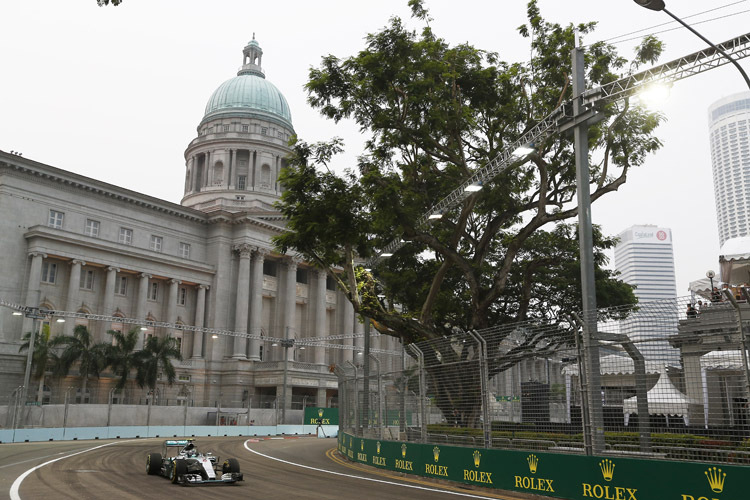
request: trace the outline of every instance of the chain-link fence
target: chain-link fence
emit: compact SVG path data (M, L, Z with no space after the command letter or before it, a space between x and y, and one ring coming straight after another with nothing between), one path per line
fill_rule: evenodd
M750 330L750 306L746 289L739 288L720 295L647 302L631 307L600 309L595 334L597 347L585 352L580 315L561 316L557 321L519 323L408 345L404 350L400 368L380 371L376 355L368 365L338 367L342 430L365 437L493 448L621 454L680 460L750 463L750 380L745 337ZM587 373L587 356L593 357L599 373Z

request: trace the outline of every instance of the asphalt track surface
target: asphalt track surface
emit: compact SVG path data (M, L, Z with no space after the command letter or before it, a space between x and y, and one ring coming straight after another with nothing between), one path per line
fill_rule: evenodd
M159 476L148 476L145 472L145 458L148 453L160 451L164 439L152 439L0 444L0 496L17 500L56 499L102 499L187 498L288 500L299 499L384 499L395 500L489 498L510 500L531 497L472 488L379 470L344 460L335 450L336 439L301 438L297 439L249 439L245 437L203 437L196 441L201 450L213 452L222 459L234 457L238 459L245 479L233 485L199 486L178 486Z

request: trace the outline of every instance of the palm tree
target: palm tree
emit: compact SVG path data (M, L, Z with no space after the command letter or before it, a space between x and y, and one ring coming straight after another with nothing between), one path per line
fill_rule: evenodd
M175 369L172 363L172 359L182 360L179 345L176 339L171 337L162 337L152 336L147 339L143 350L138 354L139 362L137 367L136 380L138 384L141 388L148 387L152 392L155 388L159 372L161 371L166 375L169 386L175 381L176 377Z
M43 323L41 335L35 336L34 348L34 352L32 356L32 373L33 377L39 380L39 384L37 396L37 401L41 403L43 399L44 385L46 372L50 370L54 370L59 359L49 342L50 332L49 324ZM28 351L30 342L31 332L27 332L21 340L24 340L19 349L19 353Z
M136 370L140 363L141 354L135 351L140 333L140 331L137 327L124 334L120 331L110 330L107 333L113 336L114 342L107 350L107 364L118 379L116 386L117 391L124 389L128 381L131 371Z
M85 397L88 379L92 375L98 377L106 365L106 354L109 347L106 343L93 344L93 339L91 333L85 325L76 325L72 336L65 335L56 337L49 342L52 347L65 346L59 357L59 362L57 366L57 375L65 377L74 363L79 362L79 374L82 379L81 392L81 401Z

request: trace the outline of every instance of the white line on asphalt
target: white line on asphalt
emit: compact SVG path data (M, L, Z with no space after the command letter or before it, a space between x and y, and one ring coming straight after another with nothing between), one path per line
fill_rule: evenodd
M47 465L63 459L104 447L129 442L134 440L129 440L125 441L120 441L101 445L63 456L46 462L36 466L28 470L17 478L12 485L10 489L10 500L20 500L19 491L21 484L26 477L36 470Z
M250 452L268 459L298 467L325 473L329 474L385 484L415 489L432 492L464 497L482 499L487 500L489 497L449 491L433 488L412 485L377 479L358 476L332 471L295 463L267 455L251 449L248 445L249 440L244 442L244 447Z
M59 452L53 454L34 458L16 462L13 463L0 466L0 469L18 465L21 464L29 462L41 460L54 456L62 455L66 453L67 452Z

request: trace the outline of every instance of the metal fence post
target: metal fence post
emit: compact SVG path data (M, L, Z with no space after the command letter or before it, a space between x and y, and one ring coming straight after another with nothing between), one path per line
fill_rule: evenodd
M378 399L377 412L377 416L376 423L379 429L379 434L381 439L384 439L384 427L382 407L382 401L383 397L382 388L382 384L380 368L380 361L377 357L372 354L368 354L376 362L377 376L377 395Z
M747 349L746 336L744 330L741 310L739 305L730 290L726 289L725 288L724 293L736 311L739 330L740 335L741 351L742 360L745 377L746 390L749 398L750 396L750 368L748 368Z
M485 339L475 331L470 331L469 334L476 340L478 347L480 378L480 395L482 403L482 424L484 439L484 446L489 449L492 445L491 428L491 424L489 416L489 397L488 384L489 378L487 362L487 343Z
M407 382L405 379L403 385L401 389L401 395L399 403L399 439L401 439L401 435L406 432L406 398ZM406 349L404 345L401 352L401 369L402 377L405 372L406 368Z
M354 390L353 392L354 396L353 400L354 402L353 406L354 414L354 432L355 436L360 436L359 432L360 422L358 416L358 409L359 403L357 383L357 378L358 370L355 364L347 360L346 362L353 368L354 372Z
M426 391L425 373L424 354L422 350L414 344L410 344L411 349L414 351L418 359L419 381L420 418L420 425L421 429L420 434L420 438L421 442L427 442L427 428L425 403Z

